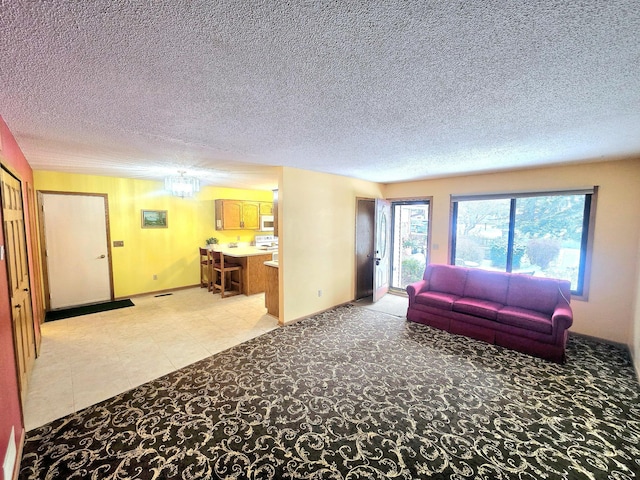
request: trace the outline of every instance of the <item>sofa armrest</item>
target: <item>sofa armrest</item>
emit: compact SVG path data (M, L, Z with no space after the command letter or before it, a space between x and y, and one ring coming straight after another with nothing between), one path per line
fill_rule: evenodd
M421 280L411 284L409 284L406 288L409 298L409 305L412 305L415 300L416 295L421 292L428 289L428 280Z
M566 330L570 328L573 322L573 316L571 307L566 303L563 302L557 305L552 316L552 323L554 328L559 328L563 330Z

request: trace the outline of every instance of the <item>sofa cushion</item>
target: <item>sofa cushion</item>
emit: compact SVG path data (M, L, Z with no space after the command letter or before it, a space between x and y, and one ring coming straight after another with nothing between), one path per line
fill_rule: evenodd
M416 297L415 303L429 306L446 310L452 310L453 302L461 297L452 294L441 292L428 291L419 293Z
M458 312L480 317L492 320L496 320L498 312L503 306L502 304L486 300L464 297L455 301L453 305L453 310Z
M537 311L527 309L518 307L506 306L497 313L497 321L500 323L538 332L548 334L552 334L552 325L550 317Z
M517 274L512 274L510 278L506 305L531 310L548 314L552 314L558 302L559 290L558 281L554 279L535 277Z
M438 265L430 265L431 271L429 281L429 290L453 294L459 297L463 296L468 269L449 265Z
M470 269L468 273L463 296L468 297L486 300L504 305L506 302L510 274L502 272L495 272L478 269Z

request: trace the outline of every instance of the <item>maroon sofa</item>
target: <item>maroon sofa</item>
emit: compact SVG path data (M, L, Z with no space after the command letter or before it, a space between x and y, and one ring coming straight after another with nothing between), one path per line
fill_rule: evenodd
M421 280L406 287L409 299L407 319L454 333L463 335L559 363L564 361L568 330L572 325L573 317L570 305L570 281L446 265L428 265Z

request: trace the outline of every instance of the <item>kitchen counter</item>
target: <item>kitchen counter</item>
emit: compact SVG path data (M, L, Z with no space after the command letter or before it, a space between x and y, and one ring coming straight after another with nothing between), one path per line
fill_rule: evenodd
M263 263L266 267L267 271L265 286L266 289L265 294L265 306L267 309L267 313L279 319L279 268L278 261L267 261Z
M242 265L242 293L246 295L253 295L258 293L265 292L267 272L268 268L265 264L266 261L271 261L273 252L258 248L254 246L242 246L233 248L225 247L220 247L216 249L225 255L225 257L230 259L234 263Z
M262 255L267 255L271 256L273 252L277 252L277 250L269 250L261 249L257 247L253 246L243 246L234 248L228 247L223 247L216 249L226 256L235 257L237 258Z

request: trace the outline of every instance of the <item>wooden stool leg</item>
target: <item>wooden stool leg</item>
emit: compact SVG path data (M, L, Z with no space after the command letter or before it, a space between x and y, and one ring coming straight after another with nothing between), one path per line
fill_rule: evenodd
M214 269L212 268L211 288L211 293L216 294L219 288L218 283L218 272Z
M207 291L211 292L216 293L216 272L214 268L213 267L213 261L212 259L209 265L209 283L207 286Z
M230 274L229 280L230 288L230 295L238 295L242 293L242 274L241 269L236 269L229 272ZM234 280L234 272L237 276L237 280Z
M209 268L208 262L207 264L203 264L201 260L200 267L200 287L203 288L208 286Z

